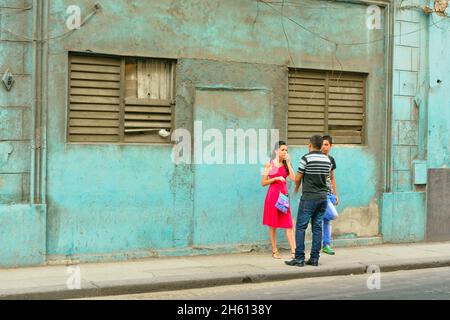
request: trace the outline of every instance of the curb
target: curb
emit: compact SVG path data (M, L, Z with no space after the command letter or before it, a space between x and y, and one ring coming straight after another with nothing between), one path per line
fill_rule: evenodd
M77 290L70 290L63 286L43 288L23 289L6 293L0 293L0 300L47 300L74 299L131 294L137 294L164 291L170 291L190 289L197 289L218 286L255 283L322 277L354 275L366 274L369 266L374 265L378 266L382 272L392 272L396 271L446 267L450 267L450 256L445 257L414 259L406 259L398 261L390 261L379 263L356 263L340 266L305 267L301 268L291 267L285 271L269 271L261 273L242 273L234 272L210 275L199 274L193 275L188 279L178 276L166 277L160 280L150 279L102 282L97 283L90 281L83 283L83 289Z

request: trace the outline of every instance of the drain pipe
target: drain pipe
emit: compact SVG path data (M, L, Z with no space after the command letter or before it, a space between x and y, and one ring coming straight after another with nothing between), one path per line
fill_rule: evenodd
M32 149L31 158L32 156L31 175L31 197L32 204L45 204L46 195L45 191L46 187L46 119L47 91L47 81L48 77L47 58L48 47L45 40L47 35L47 25L48 1L33 0L33 50L34 54L33 59L33 98L32 109L34 117L33 138L31 145Z
M395 24L395 1L386 4L387 18L385 23L387 32L386 42L385 45L387 54L385 63L386 67L386 90L387 88L386 97L386 125L385 130L386 134L385 141L385 192L388 193L392 192L392 176L391 172L392 168L392 115L393 93L393 65L394 43L394 38L395 32L394 28Z

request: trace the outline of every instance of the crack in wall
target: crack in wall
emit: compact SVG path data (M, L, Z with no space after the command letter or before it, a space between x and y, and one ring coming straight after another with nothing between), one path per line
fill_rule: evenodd
M6 164L9 160L10 157L14 150L14 149L13 145L9 142L0 142L0 166L2 166Z

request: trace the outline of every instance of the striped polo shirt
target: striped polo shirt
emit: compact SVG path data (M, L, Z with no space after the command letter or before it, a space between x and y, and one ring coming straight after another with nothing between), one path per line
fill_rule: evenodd
M303 185L302 200L322 200L327 198L327 178L330 174L332 164L329 158L320 151L314 151L302 157L299 165L298 172L303 174L303 178L302 183Z

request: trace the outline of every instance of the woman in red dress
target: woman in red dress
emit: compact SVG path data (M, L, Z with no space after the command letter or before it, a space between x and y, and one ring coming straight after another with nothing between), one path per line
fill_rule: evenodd
M286 195L288 194L288 189L286 183L287 176L291 181L295 181L295 174L291 164L287 146L285 142L279 141L275 147L275 158L266 165L262 180L262 186L264 187L270 185L265 199L263 224L270 227L270 237L272 248L272 257L279 260L281 257L278 251L276 241L276 229L281 228L286 229L286 236L289 243L292 257L295 253L295 243L293 229L293 222L290 207L286 213L284 213L275 207L281 192Z

